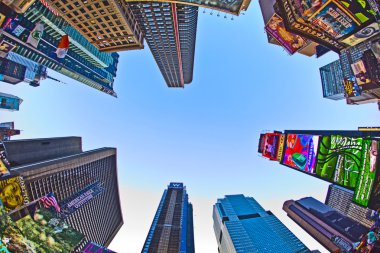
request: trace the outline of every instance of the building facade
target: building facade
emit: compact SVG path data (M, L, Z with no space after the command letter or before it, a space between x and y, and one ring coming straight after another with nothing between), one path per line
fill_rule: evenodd
M333 62L324 66L319 69L321 78L322 84L323 97L326 98L334 100L340 100L345 98L344 87L344 83L343 85L344 78L340 60L337 60Z
M59 0L47 0L48 3L76 30L101 51L106 52L113 52L143 48L143 34L132 13L125 1L117 0L106 0L94 2L90 1L81 1L69 0L64 3Z
M213 208L214 230L218 245L218 252L223 253L249 253L247 252L278 253L311 252L271 211L265 211L259 203L255 199L241 195L226 195L224 199L219 199Z
M0 109L3 109L13 111L18 111L21 103L22 103L23 100L20 98L16 96L10 94L2 93L0 91Z
M307 197L297 201L289 200L284 203L283 208L290 218L296 222L300 226L327 249L331 252L337 253L346 252L351 252L352 248L352 243L360 241L362 235L368 233L368 228L353 220L334 209L326 205L311 197Z
M168 87L183 87L192 81L193 77L193 70L195 49L198 14L198 7L171 3L159 2L140 2L138 3L130 3L129 5L139 25L142 29L144 36L158 66Z
M24 80L24 78L26 71L26 67L23 65L14 61L8 59L2 58L0 58L0 81L1 81L12 84L17 84Z
M11 174L23 176L30 200L35 200L53 191L59 203L70 197L94 182L100 182L104 188L104 192L70 215L66 220L66 222L85 236L85 238L80 245L76 248L75 252L80 252L80 250L88 241L92 241L102 245L108 246L116 234L123 224L119 195L116 161L116 149L112 148L104 148L83 152L81 144L81 138L77 137L69 137L65 138L57 138L7 141L4 144L8 159L11 164Z
M329 187L325 202L325 204L337 210L348 217L356 221L369 228L373 225L374 221L367 218L367 214L373 210L369 209L358 205L352 202L353 197L354 195L354 191L335 185L331 184Z
M12 49L12 53L15 53L36 63L44 66L76 80L113 96L117 96L112 87L116 76L119 55L116 53L107 53L101 52L83 36L66 22L62 17L57 16L55 12L48 8L39 1L36 1L25 13L16 15L6 6L1 4L0 14L4 16L6 21L1 26L3 30L0 41L4 41L10 45L17 46ZM61 38L65 34L69 35L70 46L67 54L65 58L61 59L57 57L56 52L57 46ZM42 24L44 29L42 36L37 46L35 47L27 43L29 34L32 32L38 22Z
M158 208L154 218L149 232L141 253L194 253L194 242L193 219L193 210L192 205L189 201L185 186L181 183L170 183L168 187L164 192Z

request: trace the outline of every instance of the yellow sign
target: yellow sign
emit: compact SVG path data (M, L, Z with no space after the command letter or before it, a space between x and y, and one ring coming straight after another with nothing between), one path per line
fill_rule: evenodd
M3 203L6 212L19 208L24 205L28 203L29 203L29 197L28 197L26 188L23 180L21 177L17 176L18 177L14 177L6 179L0 181L0 197Z
M277 158L277 159L280 163L283 155L284 144L285 140L285 135L283 134L281 134L278 147Z

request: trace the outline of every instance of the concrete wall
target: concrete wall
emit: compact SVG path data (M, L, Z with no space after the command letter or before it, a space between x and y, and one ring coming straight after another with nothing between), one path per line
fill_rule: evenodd
M60 138L33 139L23 140L16 140L8 141L4 142L5 147L7 152L7 158L11 163L12 167L26 164L33 163L65 156L77 154L82 152L82 144L81 137L64 137Z

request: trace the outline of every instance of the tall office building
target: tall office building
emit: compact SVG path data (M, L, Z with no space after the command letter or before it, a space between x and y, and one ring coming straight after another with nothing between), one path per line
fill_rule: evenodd
M193 209L192 205L189 201L185 186L181 183L170 183L168 187L164 192L147 237L141 253L194 253Z
M307 197L297 201L289 200L284 203L283 208L290 218L294 220L299 225L314 238L318 241L331 252L337 253L344 252L351 252L352 248L352 243L360 241L362 235L368 233L368 228L340 213L336 210L326 205L311 197Z
M218 199L213 209L214 230L218 245L218 252L223 253L245 253L249 252L276 253L312 252L270 211L265 211L255 199L241 195L227 195L222 199Z
M343 85L344 78L341 65L340 60L337 60L320 68L320 73L322 84L323 97L326 98L334 100L340 100L345 98L344 87L344 83Z
M198 16L198 7L171 3L159 2L140 2L129 4L138 23L142 28L145 38L157 64L166 82L169 87L183 87L192 81L193 75L194 56L195 50L196 35Z
M56 138L25 140L17 140L4 142L7 157L11 165L11 174L23 176L30 200L35 200L53 191L59 204L60 203L93 183L100 183L104 189L104 191L72 214L66 219L66 222L85 236L84 241L77 247L75 252L80 252L80 249L85 245L87 241L92 241L98 244L108 246L116 234L123 224L119 195L116 161L116 149L112 148L104 148L83 152L82 145L80 137L68 137L64 138Z
M125 1L115 0L104 0L95 2L87 1L68 0L63 3L59 0L47 0L48 3L76 30L80 32L84 37L101 51L106 52L114 52L126 50L139 49L143 49L143 34L132 13Z
M352 202L354 195L354 191L335 185L331 184L329 187L325 202L325 204L337 210L348 217L356 221L369 228L373 225L374 221L367 218L367 214L373 210L369 209L358 205Z
M9 8L1 3L0 14L4 15L6 22L2 25L3 31L0 41L4 41L10 45L17 46L13 48L11 53L15 53L28 59L76 80L113 96L117 96L113 89L113 85L116 74L119 55L116 53L107 53L101 52L83 36L66 22L62 17L57 16L55 12L48 8L39 1L37 1L23 14L15 15ZM66 33L69 37L70 45L66 57L62 59L58 58L56 54L56 50L61 38ZM42 24L44 28L43 34L37 45L33 46L27 43L28 37L35 27L38 22Z

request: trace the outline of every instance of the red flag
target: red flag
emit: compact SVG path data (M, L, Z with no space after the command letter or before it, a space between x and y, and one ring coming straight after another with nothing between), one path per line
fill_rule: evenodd
M56 53L58 58L65 58L66 55L68 51L69 47L69 39L68 35L63 35L57 47Z

